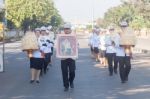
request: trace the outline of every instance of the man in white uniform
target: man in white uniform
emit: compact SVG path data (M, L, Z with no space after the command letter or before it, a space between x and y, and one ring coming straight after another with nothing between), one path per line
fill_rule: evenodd
M131 68L131 59L132 57L130 53L126 53L125 50L126 49L122 46L120 46L120 39L122 38L120 38L122 34L120 34L119 36L118 34L118 39L116 41L116 53L117 59L119 63L119 69L121 81L122 83L126 83L128 80L128 76L130 72ZM125 22L121 22L120 25L122 29L126 29L128 27L128 23L124 21Z
M64 58L66 59L61 59L61 67L63 79L64 89L64 91L68 91L69 89L69 85L70 87L70 88L74 88L74 84L75 74L76 64L75 63L75 59L69 58ZM71 24L70 23L66 23L64 26L64 31L65 35L71 34L72 32L71 28Z
M109 75L112 76L114 71L115 74L116 72L117 74L117 67L115 62L116 60L116 56L115 43L112 35L114 32L114 27L110 27L109 30L109 34L107 34L106 39L106 55L108 62Z

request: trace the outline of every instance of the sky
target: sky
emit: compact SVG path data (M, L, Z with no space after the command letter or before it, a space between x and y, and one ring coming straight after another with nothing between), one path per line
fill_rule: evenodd
M73 22L79 20L77 21L83 22L87 22L87 21L89 22L93 20L94 19L101 18L103 17L105 12L110 8L118 5L121 4L120 0L54 0L55 6L58 10L61 15L65 21L69 22Z

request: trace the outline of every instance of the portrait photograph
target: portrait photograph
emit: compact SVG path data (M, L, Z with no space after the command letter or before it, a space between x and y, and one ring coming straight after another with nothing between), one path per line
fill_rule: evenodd
M59 34L57 38L57 42L56 55L58 58L77 58L78 56L78 55L77 40L75 35L69 35Z

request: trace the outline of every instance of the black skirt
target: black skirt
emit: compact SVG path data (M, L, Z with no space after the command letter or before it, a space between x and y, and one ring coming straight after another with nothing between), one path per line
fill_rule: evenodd
M30 58L30 68L33 68L39 70L43 68L44 66L44 58Z
M99 51L98 47L94 47L94 53L97 54L99 53Z

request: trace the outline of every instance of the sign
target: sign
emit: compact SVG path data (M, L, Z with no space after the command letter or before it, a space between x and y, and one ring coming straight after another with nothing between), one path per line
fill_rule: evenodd
M4 70L4 29L3 31L4 26L1 22L0 24L0 72L3 72Z
M4 53L3 45L0 45L0 72L3 72L4 68L4 57L2 56L4 56L3 52Z
M78 56L78 48L76 36L72 34L66 34L68 35L64 34L59 34L57 35L57 39L56 46L57 44L56 51L56 57L59 58L77 58Z

